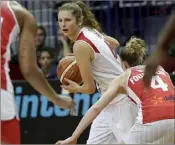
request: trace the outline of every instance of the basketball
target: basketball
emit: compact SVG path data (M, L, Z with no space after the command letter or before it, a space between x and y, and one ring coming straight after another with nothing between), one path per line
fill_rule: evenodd
M65 57L59 61L59 63L57 67L57 76L60 81L63 85L68 85L68 83L63 79L66 78L75 82L79 84L79 86L82 82L81 74L80 73L79 68L76 61L74 56L67 56Z

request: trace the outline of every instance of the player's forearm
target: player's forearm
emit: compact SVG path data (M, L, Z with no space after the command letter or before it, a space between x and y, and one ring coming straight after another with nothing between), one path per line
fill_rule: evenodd
M78 139L79 137L82 133L92 122L99 114L101 110L92 106L87 112L80 122L76 129L72 135L73 138Z
M77 92L87 94L91 94L95 93L95 85L91 85L91 86L83 84L83 85L78 88Z
M49 101L53 101L51 102L56 103L57 97L56 99L57 94L52 88L49 84L45 78L43 74L39 68L36 68L32 69L28 72L24 72L22 71L24 76L29 83L30 83L32 87L38 91L40 93L47 97Z

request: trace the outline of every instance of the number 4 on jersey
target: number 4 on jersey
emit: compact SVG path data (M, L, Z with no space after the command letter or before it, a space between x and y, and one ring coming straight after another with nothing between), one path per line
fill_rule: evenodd
M153 89L157 89L160 88L164 91L168 91L168 85L164 83L160 77L158 76L154 76L153 78L152 76L151 86Z

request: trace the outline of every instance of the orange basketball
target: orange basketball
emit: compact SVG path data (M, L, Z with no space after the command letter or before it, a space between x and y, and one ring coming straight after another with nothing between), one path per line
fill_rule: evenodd
M57 76L61 83L65 85L67 85L67 82L63 79L66 78L75 82L79 84L79 86L82 82L81 74L80 73L79 68L76 61L74 56L67 56L62 59L60 61L57 67Z

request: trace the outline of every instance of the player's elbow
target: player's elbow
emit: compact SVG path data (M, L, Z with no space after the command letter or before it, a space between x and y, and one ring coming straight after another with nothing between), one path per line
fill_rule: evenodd
M92 114L98 114L96 115L100 114L101 110L102 110L99 106L95 105L92 107L92 112L95 112Z
M26 65L28 64L24 65L21 65L21 71L23 75L26 79L31 77L35 71L36 69L36 67L32 65Z
M120 44L116 39L113 45L113 48L116 48L120 46Z
M119 44L118 40L116 40L116 39L109 36L106 37L109 43L111 48L115 49L120 46L120 42Z
M94 94L95 92L95 88L91 88L90 90L89 88L89 94Z
M94 94L96 89L94 83L93 85L89 85L88 89L89 93L90 94Z
M96 90L95 85L89 85L88 87L87 85L87 90L88 94L94 94Z
M29 78L31 75L31 71L28 69L21 69L21 71L23 75L25 78Z

